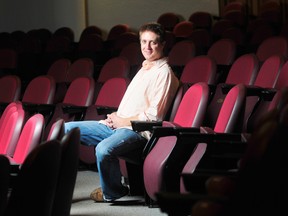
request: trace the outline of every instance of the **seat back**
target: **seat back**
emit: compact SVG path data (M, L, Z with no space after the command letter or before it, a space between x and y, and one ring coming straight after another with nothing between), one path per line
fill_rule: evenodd
M80 39L79 41L84 37L90 34L97 34L102 37L103 35L102 36L102 32L101 28L95 25L90 25L86 27L82 30L82 31L80 35Z
M231 39L226 38L222 38L214 42L210 47L207 52L207 55L215 59L217 65L232 65L236 57L237 52L236 47L236 43Z
M105 118L105 115L101 114L97 112L97 107L106 107L115 110L117 110L118 107L130 82L130 80L126 78L117 77L109 79L105 82L101 88L97 97L94 104L90 105L87 109L85 113L85 117L83 117L87 120L92 120L90 119L99 120Z
M23 109L22 104L21 102L11 102L5 109L1 117L0 122L0 154L4 154L9 156L13 155L24 123L25 113Z
M243 123L245 103L246 101L246 88L244 84L238 84L229 90L229 91L227 95L224 100L219 113L217 119L216 123L214 127L214 132L218 133L241 132Z
M21 214L30 215L35 215L50 216L51 214L58 177L61 157L61 147L59 141L55 140L51 140L43 143L32 150L27 156L21 167L13 185L6 210L5 215L17 215Z
M198 82L200 83L196 83L189 88L184 95L180 103L175 116L173 122L182 127L199 127L202 125L206 111L206 110L208 103L210 92L209 88L207 83L203 82Z
M14 162L18 164L22 164L29 153L38 145L39 145L42 140L43 132L45 123L44 118L42 114L38 113L39 114L35 114L28 119L25 123L20 135L19 139L17 143L15 151L12 158L13 158L13 162Z
M201 55L203 56L197 56L193 58L190 59L186 64L180 77L180 81L183 83L193 84L194 83L201 82L205 82L208 84L216 84L216 63L214 59L206 55Z
M168 60L169 64L172 68L175 74L179 77L181 76L183 69L190 59L192 59L196 54L196 50L195 46L193 42L188 40L182 40L184 41L180 41L174 44L169 52L168 56Z
M260 68L257 76L254 83L255 86L266 88L274 88L276 84L277 80L277 78L282 67L284 62L284 58L282 56L276 55L274 55L265 60Z
M76 105L81 106L87 106L92 104L93 100L94 93L95 83L94 79L91 77L79 77L75 79L74 79L69 86L62 102L66 104Z
M47 72L47 75L49 75L53 77L56 83L60 83L68 81L67 80L67 76L68 70L71 64L71 60L67 58L61 58L54 61L49 68Z
M69 27L64 26L62 27L58 27L60 28L56 29L52 36L64 36L68 38L71 42L74 42L74 37L75 37L73 29Z
M114 57L110 59L105 63L101 69L100 73L97 80L97 83L103 83L109 79L111 78L118 77L128 77L130 68L130 65L128 59L123 57L117 56L119 57Z
M258 47L256 51L256 54L258 58L261 62L263 62L269 57L275 55L282 55L287 58L288 56L288 41L286 37L282 36L273 36L264 40Z
M216 62L217 66L217 81L222 83L224 79L225 80L229 70L231 66L235 60L238 53L237 47L235 41L231 39L227 38L221 38L213 43L208 50L207 53L208 56L214 58Z
M196 11L191 14L188 19L190 21L194 24L195 29L206 29L210 31L213 21L212 15L208 12L202 11Z
M117 24L113 26L112 27L109 31L107 37L107 41L113 41L117 39L121 34L129 31L130 29L128 25L126 24Z
M249 54L244 54L238 57L233 63L228 73L225 83L228 84L235 84L242 83L246 85L253 85L257 76L260 64L258 59L256 55L253 53L247 53Z
M44 104L52 104L54 101L55 94L56 88L56 84L54 78L48 75L40 75L31 80L28 84L25 90L21 100L23 103Z
M76 60L75 60L70 66L67 73L67 77L66 82L71 83L74 79L78 77L82 77L86 76L89 77L93 77L94 73L94 64L91 58L80 58Z
M47 141L52 140L61 140L64 135L65 131L64 133L64 123L65 123L64 119L60 119L62 118L59 119L53 123L51 127L47 137Z
M60 167L57 185L51 215L56 216L63 215L69 216L72 202L73 194L77 176L79 156L80 136L80 128L74 128L62 137L61 142L60 141L61 147L61 158Z
M172 12L168 12L161 14L157 19L157 23L161 24L164 28L165 30L170 31L172 32L176 24L180 22L180 19L178 15Z
M129 84L130 80L126 78L120 77L114 77L116 78L112 78L106 81L101 88L101 89L95 102L95 105L100 106L104 106L117 108L119 105Z
M19 100L20 99L21 91L21 81L19 77L15 75L6 75L0 78L0 103L8 103Z
M183 20L176 24L173 29L173 33L175 36L176 40L180 41L178 40L188 39L193 31L194 27L193 23L187 20Z

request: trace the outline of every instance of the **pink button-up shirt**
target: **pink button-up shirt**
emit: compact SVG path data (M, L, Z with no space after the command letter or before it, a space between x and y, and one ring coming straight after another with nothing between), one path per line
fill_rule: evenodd
M142 67L134 77L127 89L118 108L117 115L124 118L138 115L139 120L153 121L151 120L162 120L164 117L175 95L179 85L179 81L178 80L169 66L167 62L167 58L163 58L153 62L153 66L149 69L146 69Z
M158 120L163 120L164 117L170 106L175 95L179 85L179 81L173 72L168 64L166 57L161 59L154 61L151 67L147 69L145 66L140 69L134 77L127 89L118 108L117 115L120 117L127 118L137 116L139 120L149 121ZM144 133L143 136L149 138L150 133ZM130 125L126 127L132 129Z

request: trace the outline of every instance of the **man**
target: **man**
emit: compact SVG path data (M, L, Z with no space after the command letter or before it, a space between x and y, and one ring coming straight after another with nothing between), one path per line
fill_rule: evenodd
M127 89L124 95L117 111L107 115L106 120L96 121L87 121L69 122L65 123L65 128L66 132L75 127L79 127L81 132L81 142L86 145L92 145L96 146L96 150L97 166L99 174L101 187L94 190L89 197L97 202L110 202L120 198L128 194L128 188L121 183L122 178L119 164L118 155L137 149L145 147L143 145L149 137L149 133L137 133L132 130L131 124L131 120L137 120L150 121L163 119L169 107L178 88L179 82L167 62L167 58L164 56L163 51L165 44L165 31L162 26L156 23L149 23L142 26L139 31L142 55L146 58L142 67L134 77Z

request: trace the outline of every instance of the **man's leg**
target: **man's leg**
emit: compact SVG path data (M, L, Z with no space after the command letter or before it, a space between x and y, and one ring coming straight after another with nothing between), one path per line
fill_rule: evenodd
M114 200L126 195L127 191L125 187L123 186L121 181L122 179L119 162L117 155L121 155L125 153L139 148L143 149L143 140L144 138L137 133L132 130L128 129L117 129L111 136L105 139L98 144L96 148L96 153L98 170L100 178L100 182L103 192L105 199Z
M100 142L114 133L114 131L105 125L101 124L97 121L73 121L71 122L66 122L65 125L65 133L66 133L73 128L78 127L79 127L80 131L80 139L81 143L87 145L91 146L91 145L95 146Z

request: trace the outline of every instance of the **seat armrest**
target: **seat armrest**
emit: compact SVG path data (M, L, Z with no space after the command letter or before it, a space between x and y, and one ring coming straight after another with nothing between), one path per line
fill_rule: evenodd
M273 97L276 93L276 89L270 88L265 88L254 86L248 85L250 86L246 86L247 92L247 96L258 96L262 98L266 101L270 101L274 98Z
M162 126L162 122L164 121L144 121L135 120L131 121L131 123L132 129L136 132L148 131L152 131L153 129L153 127L158 126Z
M271 101L273 97L276 93L276 89L270 88L266 88L250 85L246 85L247 92L247 96L259 96L263 98L263 99L267 101ZM221 84L222 93L227 94L232 87L236 85L232 84L228 84L225 83Z
M42 104L26 103L22 103L23 105L24 110L29 112L30 113L49 113L53 112L55 108L55 104Z
M247 147L247 140L243 139L243 137L241 133L220 133L212 134L184 132L180 132L178 137L181 137L181 142L178 144L185 146L185 145L189 145L192 143L206 143L207 145L207 149L206 154L226 157L239 158L245 151Z
M83 113L87 110L87 106L83 106L67 105L66 104L62 106L62 109L64 113L68 113L72 114Z
M216 134L216 133L213 129L209 127L201 126L200 129L201 133L206 134Z
M97 113L100 115L106 115L117 111L118 108L105 106L97 106L96 109L97 109Z
M150 152L157 142L157 141L160 137L169 136L177 136L183 132L198 133L200 132L199 128L189 127L170 127L154 126L153 129L152 135L151 137L146 144L143 151L143 157L141 158L145 159L149 152Z
M66 104L62 104L61 106L63 113L73 115L75 116L75 120L81 120L83 119L87 109L87 106L78 106Z

